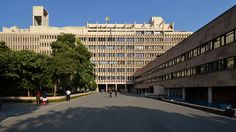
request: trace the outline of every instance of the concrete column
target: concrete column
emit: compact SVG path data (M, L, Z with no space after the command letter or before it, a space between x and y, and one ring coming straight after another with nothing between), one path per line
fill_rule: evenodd
M106 93L108 90L108 84L106 84Z
M167 95L168 99L170 96L170 92L168 91L170 91L168 87L167 89Z
M183 88L182 91L182 100L185 100L186 99L186 95L185 88Z
M117 84L115 84L115 89L117 92Z
M208 103L212 103L212 87L208 87Z

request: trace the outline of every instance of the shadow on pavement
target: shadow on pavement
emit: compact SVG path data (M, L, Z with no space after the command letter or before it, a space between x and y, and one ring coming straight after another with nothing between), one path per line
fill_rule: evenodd
M39 106L35 104L29 103L2 103L2 108L0 110L0 122L1 122L7 118L16 116L26 114L36 110L40 107Z
M187 116L182 114L175 113L171 113L155 109L150 109L138 107L120 106L108 106L110 107L95 108L85 107L81 107L69 108L63 111L50 111L46 114L35 117L28 118L18 122L17 124L12 124L10 128L6 128L4 131L8 132L27 131L32 131L36 132L45 131L54 131L61 132L59 131L92 132L155 132L159 131L162 132L207 132L211 131L218 132L227 131L228 132L236 130L236 121L231 119L218 116L214 116L204 117L197 115L191 115ZM0 128L4 128L4 126L0 126Z

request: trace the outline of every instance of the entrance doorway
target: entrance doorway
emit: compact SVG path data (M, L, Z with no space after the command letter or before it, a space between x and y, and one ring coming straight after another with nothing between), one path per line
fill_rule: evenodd
M106 85L104 84L98 84L98 88L99 92L105 92L106 90Z

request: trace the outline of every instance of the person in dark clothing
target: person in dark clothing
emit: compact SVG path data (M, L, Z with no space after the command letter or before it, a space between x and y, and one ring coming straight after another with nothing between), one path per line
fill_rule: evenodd
M40 96L40 91L38 90L36 90L36 102L38 106L40 103L40 98L41 94Z
M117 90L115 90L115 95L117 98Z
M48 92L44 91L43 96L42 104L48 104L47 93Z
M111 99L112 97L112 90L109 91L110 97Z

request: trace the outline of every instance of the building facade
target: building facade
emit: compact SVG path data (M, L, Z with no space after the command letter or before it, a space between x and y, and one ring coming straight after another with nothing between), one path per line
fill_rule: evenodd
M149 24L135 24L137 23L129 24L93 24L87 23L87 25L83 27L49 27L49 13L41 6L35 6L33 9L33 25L28 29L21 29L17 27L3 28L3 32L0 33L0 41L5 41L10 48L14 50L32 50L38 53L50 54L52 51L50 45L53 41L56 41L58 35L62 33L70 33L75 34L78 39L86 46L91 53L92 56L91 61L96 64L95 73L97 76L96 80L99 90L105 90L111 89L126 90L130 91L133 87L134 82L133 73L138 69L142 67L184 39L191 35L191 32L178 32L174 31L174 23L167 25L161 17L151 17Z
M206 104L219 105L215 107L221 107L225 104L232 104L236 105L236 33L236 5L203 27L194 33L189 37L175 46L135 73L135 86L134 86L138 93L153 93L166 96L171 99L183 100L200 104Z

